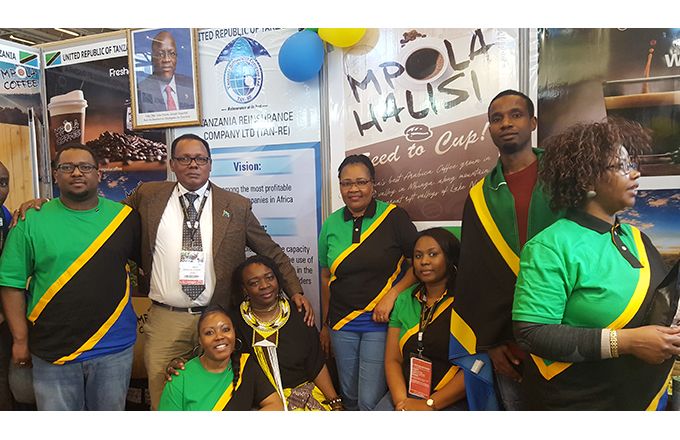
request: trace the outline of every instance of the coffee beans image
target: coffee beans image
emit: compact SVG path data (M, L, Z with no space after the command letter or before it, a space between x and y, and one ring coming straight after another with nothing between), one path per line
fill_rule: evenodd
M133 134L127 134L105 131L96 139L85 143L92 148L102 164L107 164L113 162L121 162L125 165L129 165L133 161L158 162L164 163L167 159L167 148L165 144L149 140Z

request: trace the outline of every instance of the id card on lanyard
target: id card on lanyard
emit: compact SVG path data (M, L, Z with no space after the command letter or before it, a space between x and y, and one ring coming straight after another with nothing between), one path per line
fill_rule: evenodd
M432 362L428 359L420 354L411 353L410 362L408 392L411 395L425 399L429 399L432 382Z
M439 303L445 298L447 291L444 291L442 295L434 303L431 307L426 307L426 301L420 300L421 304L421 311L417 336L417 353L410 353L409 384L408 394L425 399L429 399L432 383L433 366L431 361L422 354L424 350L424 332L434 318L435 311Z
M182 250L180 255L179 278L179 283L182 285L205 285L205 253L202 251L192 251Z
M179 283L182 285L204 285L205 281L206 269L205 252L201 250L182 249L180 254L179 273ZM184 221L186 221L186 225L190 232L190 236L192 243L199 228L201 216L210 193L210 187L209 185L202 197L200 205L195 221L191 222L187 220L189 218L188 209L184 201L184 197L180 195L179 199L182 210L184 214Z

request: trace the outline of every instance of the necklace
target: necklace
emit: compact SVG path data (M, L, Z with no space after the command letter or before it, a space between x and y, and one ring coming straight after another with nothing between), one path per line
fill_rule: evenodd
M258 309L254 307L253 308L251 304L251 310L254 312L268 312L272 311L276 308L277 308L279 304L278 300L277 300L270 306L262 309Z
M281 317L281 309L280 307L274 317L268 320L264 320L257 315L257 313L253 313L254 316L259 324L259 325L264 326L270 326ZM255 312L254 309L253 312ZM278 302L277 305L278 307Z

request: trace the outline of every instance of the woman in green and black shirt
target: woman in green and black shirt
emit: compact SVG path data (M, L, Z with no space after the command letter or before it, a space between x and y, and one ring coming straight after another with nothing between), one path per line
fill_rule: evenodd
M442 228L432 228L419 233L413 252L413 272L420 282L401 293L397 299L390 319L385 352L385 368L389 392L375 408L384 410L393 409L406 411L419 410L467 410L463 372L449 363L449 329L453 296L453 288L461 245L454 235Z
M188 361L181 372L165 385L160 401L159 410L194 411L214 411L229 410L246 411L256 408L263 410L283 410L282 400L261 369L256 359L246 353L239 353L236 349L239 342L231 318L220 306L211 306L203 312L198 324L199 332L199 342L204 353L200 356Z

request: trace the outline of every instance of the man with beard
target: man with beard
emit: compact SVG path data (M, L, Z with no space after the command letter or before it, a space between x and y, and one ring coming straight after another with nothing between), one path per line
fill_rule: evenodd
M525 94L514 90L505 90L492 99L488 109L489 131L500 155L497 165L472 188L465 204L462 225L460 264L458 269L454 309L456 313L452 314L450 357L452 362L463 367L472 378L482 379L486 387L487 401L493 401L493 376L505 410L519 410L523 408L519 387L522 363L526 356L514 341L511 314L519 263L520 250L527 241L563 215L550 210L548 199L541 185L537 183L537 174L543 151L531 146L531 134L537 126L533 103ZM480 397L470 395L476 388L472 386L468 387L467 375L468 401L476 401ZM493 409L493 402L485 402L478 409ZM489 357L494 371L490 370Z
M60 149L55 159L54 177L61 195L43 205L40 214L32 210L10 231L0 262L0 281L2 301L12 335L12 362L23 369L33 367L33 382L38 410L123 410L132 367L133 347L136 337L136 317L131 304L128 259L139 261L140 220L137 213L127 206L98 196L97 189L101 176L94 154L86 145L70 144ZM28 294L23 291L29 281Z

